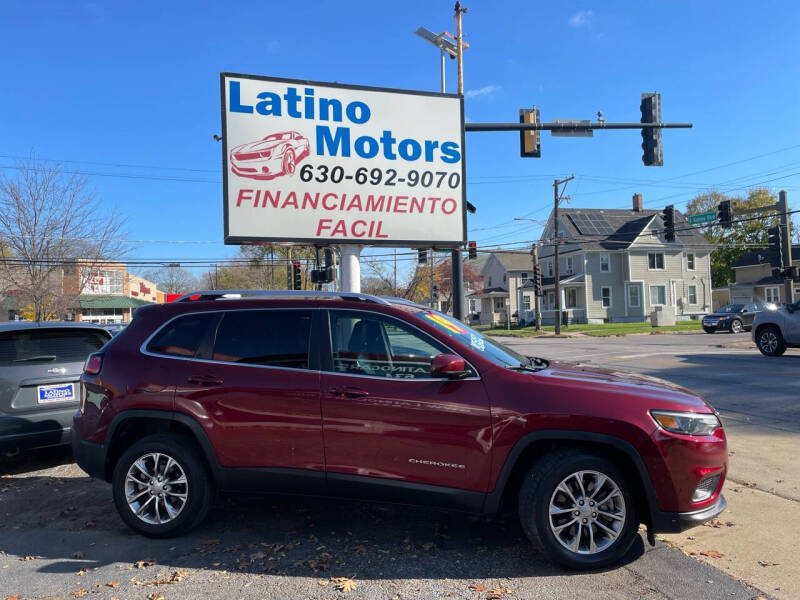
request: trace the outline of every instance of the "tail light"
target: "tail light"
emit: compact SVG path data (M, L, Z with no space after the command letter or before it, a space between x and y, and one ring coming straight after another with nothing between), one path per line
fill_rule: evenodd
M99 373L102 367L103 355L98 353L96 353L89 356L85 364L83 369L84 373L88 374L95 375Z

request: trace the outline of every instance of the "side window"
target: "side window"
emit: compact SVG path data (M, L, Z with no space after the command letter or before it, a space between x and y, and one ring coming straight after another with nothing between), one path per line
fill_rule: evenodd
M163 327L153 338L147 346L147 350L154 353L185 357L194 357L203 338L211 322L218 316L214 313L188 315L176 318Z
M333 371L343 373L405 379L429 378L432 359L439 354L447 352L446 348L431 338L396 320L360 312L331 311L332 350Z
M311 312L299 310L242 310L226 312L217 330L211 358L218 361L267 366L301 369L309 369L309 349L311 322Z

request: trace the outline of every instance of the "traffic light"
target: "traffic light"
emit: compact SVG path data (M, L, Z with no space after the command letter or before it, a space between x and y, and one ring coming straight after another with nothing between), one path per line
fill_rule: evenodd
M293 290L302 290L302 285L300 263L299 261L295 261L292 265L292 274Z
M432 296L434 301L439 301L440 289L438 285L434 285L432 291Z
M719 203L717 210L717 219L720 226L724 228L730 228L732 225L732 221L731 200L724 200Z
M642 159L645 166L663 166L662 131L660 128L641 128L643 154ZM641 111L641 123L661 123L660 93L642 93L640 109Z
M782 236L780 227L778 226L767 229L768 239L768 247L780 258L779 263L782 268L784 266Z
M477 259L477 249L476 242L474 241L469 241L468 244L468 259L473 260Z
M535 264L533 268L533 282L534 292L536 296L542 296L542 280L541 269L539 265Z
M670 242L675 241L675 230L674 207L673 205L669 205L663 210L662 216L664 223L664 236L665 240Z
M541 157L540 130L520 130L520 157L534 157L536 158ZM534 107L531 109L520 109L519 114L519 123L540 123L540 110Z
M427 250L425 249L420 248L419 250L418 248L418 264L426 264L427 262Z

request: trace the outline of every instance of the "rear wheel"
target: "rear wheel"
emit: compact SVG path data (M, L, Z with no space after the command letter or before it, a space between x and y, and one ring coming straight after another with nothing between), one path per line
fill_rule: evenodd
M610 460L582 451L558 451L548 455L531 467L521 487L519 505L521 525L531 542L557 563L569 569L594 569L617 563L632 545L638 524L631 486L622 471Z
M736 334L741 333L743 330L742 322L738 319L734 319L731 323L729 329L730 332Z
M777 327L771 325L760 328L756 337L756 343L759 350L766 356L780 356L786 351L786 345L781 333Z
M210 476L202 459L191 441L182 436L158 434L146 437L136 442L121 456L114 469L112 487L115 505L124 522L136 531L151 537L163 537L184 533L200 522L209 512L213 498L213 488Z

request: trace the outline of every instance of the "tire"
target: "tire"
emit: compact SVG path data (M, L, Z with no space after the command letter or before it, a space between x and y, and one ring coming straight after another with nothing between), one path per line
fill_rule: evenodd
M713 328L703 327L705 333L709 334L713 334L715 331L715 329Z
M760 328L757 333L756 340L756 345L764 356L774 357L783 355L787 347L779 328L773 325L769 325Z
M134 443L120 458L115 466L112 481L112 491L115 505L123 521L133 530L146 536L158 538L179 535L186 532L198 524L207 516L213 502L213 486L211 477L203 459L190 439L179 435L155 434L144 438ZM140 497L144 502L129 503L127 495ZM142 509L142 517L135 515L134 508ZM155 476L159 472L163 474L164 480L158 481ZM145 471L154 476L148 482ZM138 460L143 469L133 466ZM133 479L128 477L129 473L136 475ZM182 472L185 483L180 482ZM154 483L155 487L147 484Z
M519 500L519 514L522 527L530 541L551 560L568 569L579 570L595 569L618 563L631 547L638 528L638 523L631 485L621 470L611 460L580 450L566 450L549 453L531 467L521 486ZM593 489L603 497L596 505L589 506L592 493L589 486L600 481L600 486ZM582 473L585 495L581 498L577 482L577 473ZM576 490L572 498L558 489L566 481L567 488ZM566 546L577 538L577 551ZM565 513L551 515L551 505ZM615 538L608 534L601 525L615 533ZM622 520L603 515L622 515ZM573 510L580 511L579 517L574 515ZM592 512L602 507L604 511ZM590 528L583 525L588 520ZM608 478L602 481L600 476Z
M282 165L282 173L291 175L294 174L296 167L296 162L295 158L294 151L288 148L284 157Z
M743 326L741 320L737 319L733 319L729 327L729 332L735 334L741 333L743 330Z

